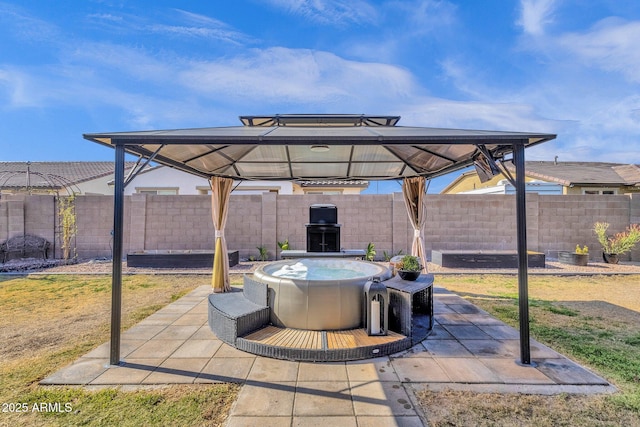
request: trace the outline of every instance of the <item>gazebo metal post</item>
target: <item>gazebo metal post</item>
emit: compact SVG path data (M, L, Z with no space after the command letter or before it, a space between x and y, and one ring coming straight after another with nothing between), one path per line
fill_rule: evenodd
M122 268L123 234L124 198L124 164L125 154L124 145L116 142L115 149L115 161L114 212L113 239L112 264L112 296L111 319L110 362L111 366L120 364L120 355L122 288Z
M524 365L531 365L530 354L529 317L528 292L528 264L527 247L526 224L526 201L525 178L525 157L524 152L526 140L522 144L513 144L513 159L516 170L516 198L517 232L518 274L518 287L520 339L520 363Z

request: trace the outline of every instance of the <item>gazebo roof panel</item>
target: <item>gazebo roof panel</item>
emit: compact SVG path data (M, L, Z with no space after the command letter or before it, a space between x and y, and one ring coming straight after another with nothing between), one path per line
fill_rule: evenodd
M240 179L276 179L321 178L344 179L356 177L360 179L392 179L417 175L433 177L469 166L479 152L478 145L484 145L494 157L501 157L512 152L514 144L528 146L556 138L552 134L394 126L398 116L335 115L331 116L290 115L286 116L271 116L272 121L264 120L263 116L242 116L247 120L254 120L254 125L208 128L86 134L84 138L109 146L123 145L127 152L148 158L162 146L153 160L204 177L224 176ZM331 120L338 120L339 124L331 125Z

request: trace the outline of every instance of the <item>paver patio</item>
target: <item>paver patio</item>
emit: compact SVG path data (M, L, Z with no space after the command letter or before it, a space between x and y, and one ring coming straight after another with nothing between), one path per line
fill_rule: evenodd
M121 349L122 365L114 367L109 365L109 343L104 344L42 381L43 385L120 386L128 387L171 384L199 384L230 382L244 384L226 422L229 427L253 425L270 426L311 425L327 425L327 417L331 417L331 425L352 426L423 426L422 417L414 397L415 391L427 388L436 390L445 388L483 392L570 393L600 393L616 391L607 381L536 341L531 340L531 357L536 366L520 366L516 362L519 356L518 332L456 295L442 288L434 288L435 327L431 335L421 343L404 352L386 357L358 361L327 363L312 363L270 359L239 351L217 339L207 325L207 299L211 286L201 286L179 300L158 311L122 334Z

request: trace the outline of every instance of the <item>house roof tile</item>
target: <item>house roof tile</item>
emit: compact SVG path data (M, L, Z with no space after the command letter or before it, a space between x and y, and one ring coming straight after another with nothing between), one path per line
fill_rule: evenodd
M27 187L43 189L59 189L71 186L94 179L114 174L115 163L111 161L83 161L61 162L52 161L50 162L0 162L0 188L9 188L14 189ZM124 169L128 170L134 166L136 162L126 162Z
M527 176L550 182L555 182L565 186L574 185L637 185L640 181L640 165L602 162L565 162L543 161L527 161L525 167Z

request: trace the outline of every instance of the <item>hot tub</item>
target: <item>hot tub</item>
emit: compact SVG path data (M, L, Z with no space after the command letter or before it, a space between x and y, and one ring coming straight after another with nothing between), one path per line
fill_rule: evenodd
M382 281L392 277L389 268L362 260L326 259L308 259L279 261L262 266L254 272L254 279L268 285L269 291L270 320L274 325L291 328L311 330L337 330L359 328L362 324L363 285L372 277L379 277Z

